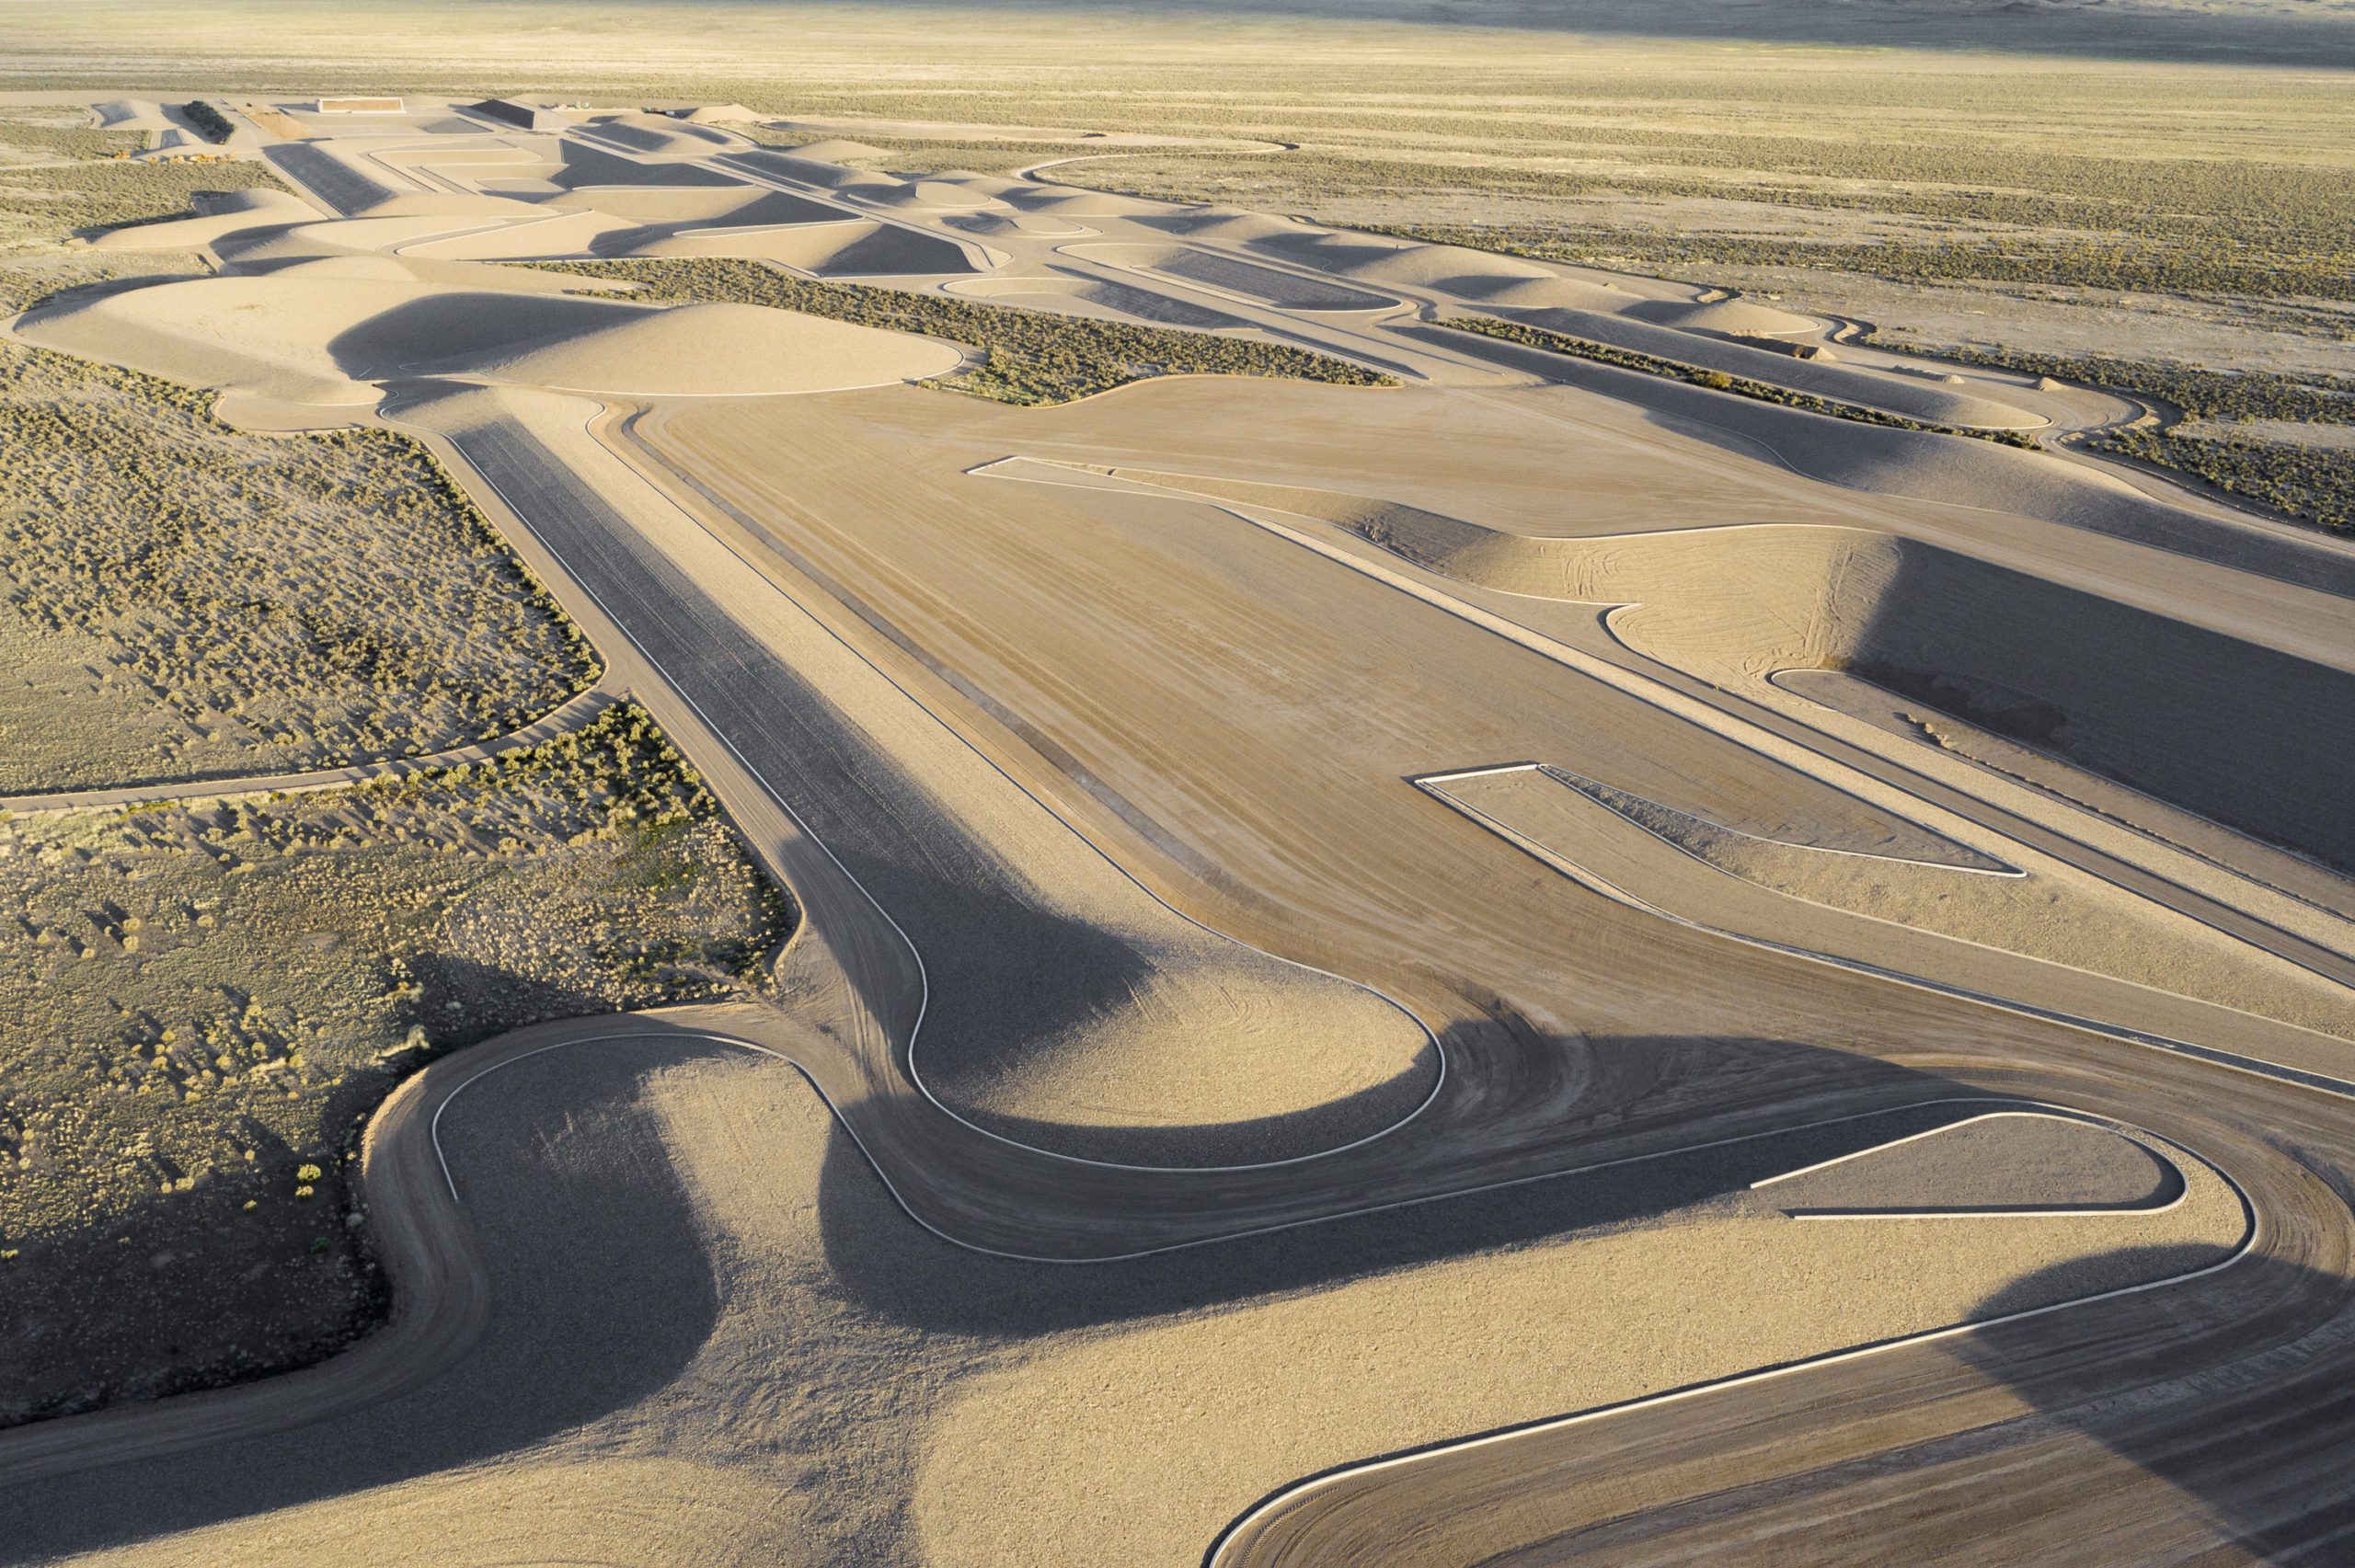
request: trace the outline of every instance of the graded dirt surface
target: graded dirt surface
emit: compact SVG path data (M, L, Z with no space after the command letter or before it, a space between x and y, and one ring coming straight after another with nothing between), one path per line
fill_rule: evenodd
M926 1092L1001 1132L1077 1154L1135 1162L1209 1163L1302 1153L1377 1132L1418 1106L1442 1067L1431 1036L1407 1010L1362 986L1249 949L1175 912L822 622L744 567L725 540L689 524L630 468L598 451L582 429L594 407L569 400L474 393L418 406L404 418L447 434L465 459L498 475L502 492L566 503L565 528L599 555L625 547L633 524L661 554L648 564L709 591L737 576L718 611L761 626L761 652L742 667L800 733L787 765L810 783L795 791L794 811L819 839L849 914L879 950L862 981L867 1008L906 1025L910 1059ZM884 794L885 756L902 783ZM700 657L687 645L657 659Z
M1747 1199L1706 1200L1571 1246L1542 1237L1252 1299L1223 1299L1256 1276L1264 1290L1298 1266L1300 1239L1211 1253L1052 1273L959 1250L911 1226L791 1067L649 1024L648 1035L513 1057L496 1092L426 1093L489 1299L487 1332L436 1382L330 1425L247 1441L236 1471L224 1455L187 1455L157 1471L161 1515L192 1529L107 1558L164 1563L268 1551L316 1553L399 1518L401 1562L477 1552L489 1498L532 1497L540 1516L499 1528L537 1555L632 1555L644 1539L716 1558L1051 1562L1100 1554L1140 1563L1189 1563L1241 1497L1349 1455L1348 1442L1592 1402L1657 1379L1662 1357L1687 1376L1795 1352L1946 1322L2024 1271L2050 1271L2054 1294L2125 1283L2114 1248L2150 1243L2185 1267L2229 1255L2245 1226L2231 1189L2194 1162L2185 1201L2158 1216L1943 1221L1942 1261L1893 1282L1871 1255L1907 1235L1903 1224L1798 1225ZM1353 1238L1369 1257L1410 1257L1443 1226L1476 1237L1538 1218L1465 1202ZM52 1482L19 1519L18 1545L63 1540L86 1480ZM1684 1327L1701 1294L1758 1327L1717 1352ZM600 1304L583 1269L640 1281L638 1304ZM571 1386L562 1412L513 1398L546 1379ZM741 1026L742 1014L672 1015L669 1027ZM615 1492L636 1479L654 1482L636 1519ZM1565 1335L1611 1345L1603 1356L1559 1357ZM426 1449L400 1434L428 1411L439 1434ZM1849 1304L1827 1317L1801 1309L1830 1292ZM447 1488L451 1511L431 1516L419 1499ZM725 1260L717 1278L695 1278L706 1253ZM1764 1171L1793 1156L1770 1148L1752 1157ZM1625 1196L1599 1189L1557 1213ZM563 1036L542 1029L515 1042L527 1049ZM1857 1139L1906 1123L1874 1117ZM1125 1441L1144 1421L1162 1441Z
M1696 366L1737 349L1794 398L1821 365L1759 346L1831 324L1695 285L1320 234L1268 212L849 168L879 147L738 153L632 119L639 151L605 145L593 107L567 132L403 131L264 149L310 200L389 226L245 262L234 234L206 241L224 275L64 302L95 354L203 342L232 383L412 432L454 469L707 783L800 917L761 1003L537 1024L430 1063L370 1121L362 1185L397 1306L385 1332L301 1374L190 1399L37 1425L0 1441L1 1558L175 1561L344 1551L397 1531L393 1555L1063 1563L1762 1560L1794 1538L1855 1562L2218 1556L2327 1560L2347 1505L2342 1437L2355 1307L2349 849L2338 817L2355 552L2086 456L1858 420L1432 326L1468 309L1585 311ZM443 246L578 260L626 233L751 212L766 193L849 215L736 225L752 280L824 271L842 224L913 265L891 298L1066 297L1126 315L1208 310L1233 342L1292 345L1390 378L1380 387L1089 364L1116 390L1043 408L994 400L982 360L938 338L873 332L881 385L585 386L580 359L647 364L683 320L757 344L831 323L756 304L653 306L548 295L548 282L305 272ZM2016 429L2087 429L2130 412L2099 393L1833 360L1864 384L1981 399ZM202 288L256 304L255 349L171 315ZM959 228L993 212L1066 216L1090 237L1009 225ZM396 291L438 335L409 355ZM814 240L796 274L761 235Z
M843 324L722 304L687 305L667 310L524 292L480 292L408 281L281 269L262 275L205 279L112 294L23 320L18 335L36 343L129 364L179 380L330 406L376 401L366 382L404 375L475 377L504 383L639 396L683 393L713 395L801 393L923 377L955 369L962 356L952 347Z
M2031 1112L1995 1112L1753 1185L1752 1190L1794 1217L1844 1217L1906 1212L1953 1218L2006 1212L2092 1213L2108 1209L2154 1209L2188 1200L2181 1166L2166 1152L2090 1121Z

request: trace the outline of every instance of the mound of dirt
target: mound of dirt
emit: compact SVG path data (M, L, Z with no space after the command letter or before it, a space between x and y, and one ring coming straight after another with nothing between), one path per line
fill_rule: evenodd
M491 266L485 263L414 255L391 255L365 249L323 246L304 241L303 229L262 240L223 265L225 272L266 275L282 279L349 279L405 281L465 290L523 293L569 293L589 280L571 276Z
M285 210L290 202L316 215L316 210L284 191L269 188L248 188L236 190L198 194L191 201L191 212L200 215L242 212L273 212Z
M994 200L1038 189L1027 181L1009 177L968 171L948 171L931 177L935 181L955 185Z
M1076 217L1097 216L1135 216L1160 212L1166 209L1160 203L1101 192L1034 187L1026 191L1007 192L1004 199L1028 211Z
M1210 1157L1263 1158L1278 1150L1327 1147L1407 1115L1429 1093L1435 1059L1401 1063L1384 1051L1349 1049L1355 1042L1396 1039L1406 1022L1390 1001L1311 971L1277 966L1246 950L1181 939L1143 978L1015 1051L987 1057L925 1056L926 1086L962 1115L1002 1133L1093 1158L1194 1146ZM1289 1071L1279 1064L1315 1059L1321 1071ZM1190 1127L1181 1119L1189 1108L1200 1120Z
M1296 235L1304 232L1300 224L1276 217L1238 208L1212 205L1191 211L1144 215L1139 221L1157 229L1234 243L1244 243L1267 237Z
M477 226L466 222L431 217L338 219L320 221L314 212L310 221L286 227L259 227L228 234L209 248L224 266L251 271L330 255L394 253L408 243Z
M92 106L92 112L101 128L154 132L160 131L170 124L158 104L152 100L125 98L97 103Z
M333 254L298 256L272 262L239 265L239 272L262 273L278 280L384 280L412 282L420 280L413 268L396 257L366 252L338 252Z
M748 169L829 190L861 196L897 189L902 182L889 174L846 167L835 164L801 157L798 154L760 151L729 155L731 161Z
M594 211L534 211L534 215L526 221L413 241L400 246L403 255L483 261L531 259L591 254L609 236L638 232L638 226Z
M1811 524L1735 526L1575 539L1522 536L1379 498L1137 472L1127 477L1323 518L1438 574L1508 592L1617 606L1610 625L1631 647L1736 690L1787 670L1839 670L2243 831L2343 868L2355 866L2355 829L2334 803L2355 796L2355 674L1898 535ZM1977 443L1913 436L1907 444L1956 449L1982 487L2005 473L2075 477L2052 461Z
M373 382L407 376L470 376L510 383L628 395L775 394L856 387L945 373L961 362L961 350L937 340L747 305L698 304L665 309L545 292L546 279L515 292L450 288L385 275L373 265L390 258L350 257L268 273L195 280L119 293L38 315L21 328L31 340L204 385L226 387L281 401L341 406L374 402Z
M1254 223L1247 215L1220 224L1219 238L1243 238L1252 248L1333 274L1359 280L1461 292L1501 288L1518 280L1552 278L1552 272L1541 264L1458 247L1319 230L1266 220Z
M686 121L696 124L764 123L768 117L758 113L737 102L724 105L698 107L691 110L684 117Z
M800 393L865 386L945 374L962 361L961 350L938 340L792 313L731 303L699 303L658 309L567 299L536 303L594 311L595 317L575 315L557 332L521 346L460 352L437 368L437 373L472 374L511 384L635 396Z
M936 211L974 211L991 205L994 199L959 184L946 181L925 179L902 184L887 191L879 191L874 200L895 206Z
M976 269L960 246L945 238L862 218L837 223L802 224L741 237L726 254L753 254L821 276L908 276L971 273ZM718 254L708 248L685 248L674 241L653 242L637 255Z
M1403 246L1384 247L1356 247L1361 253L1350 258L1348 269L1352 277L1468 294L1537 280L1560 280L1542 266L1459 247L1436 246ZM1337 252L1339 247L1327 246L1327 252Z
M979 212L951 216L944 221L961 231L985 236L1007 235L1053 239L1084 237L1099 232L1076 222L1068 222L1049 214L994 212Z
M37 312L17 324L18 334L41 345L133 367L191 384L231 388L281 401L337 407L373 404L377 394L340 369L327 349L327 340L373 313L410 300L417 292L414 284L340 279L290 280L266 276L230 276L156 285Z
M266 189L234 193L238 200L212 202L208 211L187 217L114 229L92 237L91 248L115 251L204 250L228 235L316 222L319 212L292 193Z
M841 164L853 160L879 160L889 156L882 149L852 140L838 138L830 138L790 148L790 155L800 160L826 164Z
M994 273L952 281L946 286L953 293L1066 314L1130 320L1209 331L1248 326L1241 318L1163 293L1114 281L1060 272L1050 276L1010 276Z
M509 221L540 214L535 204L491 193L419 191L393 194L369 204L362 212L370 218L431 218Z
M850 215L845 211L778 190L745 186L722 188L601 188L580 198L599 212L639 224L687 226L768 225L807 222L839 221Z
M1666 300L1638 302L1627 307L1627 313L1640 319L1691 331L1702 331L1735 336L1777 336L1820 332L1822 324L1810 318L1746 300L1728 299L1716 301L1688 302Z
M719 150L741 143L725 133L668 117L635 111L595 121L598 133L605 139L646 156L698 158L708 156Z
M1638 298L1610 284L1558 275L1513 279L1496 278L1494 286L1488 286L1486 279L1459 279L1453 292L1498 309L1558 309L1614 313L1625 310Z

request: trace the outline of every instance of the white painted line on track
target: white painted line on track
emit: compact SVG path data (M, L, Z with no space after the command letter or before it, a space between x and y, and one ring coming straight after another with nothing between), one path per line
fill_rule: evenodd
M1595 1424L1614 1415L1688 1402L1725 1390L1760 1386L1832 1366L1849 1364L1901 1349L1939 1343L2098 1303L2178 1286L2230 1269L2251 1255L2263 1234L2262 1217L2241 1185L2227 1173L2174 1140L2136 1128L2209 1169L2225 1184L2241 1205L2246 1228L2239 1243L2226 1256L2211 1264L2177 1275L1961 1324L1904 1335L1694 1384L1658 1394L1635 1398L1564 1416L1545 1419L1469 1437L1440 1442L1371 1460L1349 1464L1293 1482L1263 1498L1228 1524L1204 1551L1204 1568L1218 1568L1231 1561L1228 1551L1243 1530L1305 1495L1359 1477L1399 1470L1434 1457L1476 1451L1534 1435Z
M1606 784L1550 762L1524 762L1419 775L1409 782L1434 785L1459 780L1532 771L1554 779L1665 844L1696 859L1701 858L1663 833L1613 806L1603 794L1619 795L1751 842L1809 853L1832 855L1939 872L2011 879L2024 878L2029 874L1992 854L1952 840L1947 841L1997 862L1994 868L1966 865L1830 846L1807 844L1756 834L1688 812L1636 792Z
M1847 1163L1977 1123L2016 1116L2038 1116L2045 1113L2023 1111L1993 1112L1918 1133L1798 1168L1751 1184L1751 1190L1755 1191Z
M1058 459L1018 455L970 469L976 475L1061 487L1093 489L1098 486L995 471L1005 463L1017 461L1112 480L1143 494L1209 507L1527 649L1661 712L1849 796L1971 848L1970 833L2004 836L1970 818L1926 801L1879 776L1831 758L1791 738L1701 701L1672 685L1561 642L1380 563L1367 560L1301 530L1254 512L1271 512L1316 524L1324 521L1279 508L1234 501L1119 473L1097 475L1096 469ZM1924 819L1925 815L1949 819L1964 831ZM1212 475L1180 475L1176 477L1215 479Z
M1904 1104L1570 1167L1346 1208L1127 1252L1081 1257L1017 1253L964 1240L927 1219L906 1198L841 1107L807 1066L787 1052L711 1030L619 1031L554 1042L484 1066L448 1090L428 1123L431 1144L455 1206L464 1207L440 1134L441 1116L467 1088L508 1066L569 1047L626 1041L676 1042L697 1039L747 1050L787 1064L810 1084L902 1213L925 1230L960 1249L1009 1261L1062 1266L1085 1266L1128 1262L1629 1167L1865 1121L1958 1105L1981 1104L2043 1111L2158 1138L2143 1129L2064 1106L1993 1095L1952 1096ZM2188 1155L2213 1171L2211 1162Z
M795 826L858 892L899 937L916 966L920 994L917 1014L903 1049L908 1078L926 1101L957 1124L993 1141L1045 1158L1086 1167L1140 1172L1211 1173L1269 1169L1328 1158L1384 1138L1421 1116L1438 1100L1448 1078L1447 1052L1436 1034L1418 1014L1374 987L1258 948L1208 926L1171 906L1018 781L1015 780L944 719L770 579L732 544L683 509L679 512L774 589L787 603L894 688L1161 908L1214 937L1278 962L1369 992L1407 1017L1423 1032L1436 1057L1435 1081L1424 1099L1399 1119L1360 1139L1312 1153L1272 1161L1224 1165L1157 1166L1097 1160L1027 1144L970 1121L938 1098L923 1079L915 1062L915 1047L930 1008L930 982L921 952L905 930L833 851L544 534L455 436L440 431L564 571L590 598ZM583 436L596 443L589 426L611 410L602 403L583 421Z
M2156 1150L2141 1144L2165 1165L2182 1185L2173 1197L2164 1202L2089 1203L2052 1207L1972 1206L1918 1207L1831 1206L1784 1209L1786 1218L1801 1221L1897 1219L1913 1220L2051 1219L2095 1219L2166 1213L2188 1201L2190 1193L2179 1166ZM2115 1128L2102 1118L2043 1109L1993 1111L1811 1164L1751 1184L1752 1193L1983 1122L2009 1119L2064 1120Z
M1239 504L1117 474L1105 476L1137 488L1134 493L1154 494L1211 507L1531 650L1727 740L1968 845L1970 838L1873 798L1874 795L1893 793L1928 815L1948 818L1979 831L2017 841L1965 815L1932 804L1872 773L1827 756L1777 732L1711 706L1672 686L1570 647L1376 563L1366 561L1298 529L1251 514ZM1873 976L2112 1038L2189 1057L2221 1066L2338 1095L2355 1097L2355 1082L2060 1012L1763 938L1746 935L1671 914L1563 858L1428 783L1449 776L1468 776L1461 770L1453 774L1433 774L1408 781L1480 822L1536 858L1607 897L1702 932L1832 967ZM2174 906L2162 903L2060 855L2051 859L2278 960L2320 975L2319 971ZM1095 488L1068 482L991 472L1009 458L971 471L1021 482L1079 488ZM1022 456L1020 461L1093 475L1092 468L1054 459ZM1816 773L1815 765L1873 786L1870 793ZM2231 1013L2244 1011L2211 1002L2203 1004ZM1878 921L1878 917L1857 915L1860 920ZM1508 768L1536 766L1522 762Z
M2190 1058L2213 1065L2347 1098L2355 1098L2354 1082L2049 1009L2030 1003L1703 922L1676 913L1632 893L1445 791L1418 784L1430 795L1470 818L1535 859L1606 898L1693 930L1807 961L1979 1004L2108 1038Z
M1618 818L1682 858L1692 861L1715 875L1728 876L1777 897L1815 909L1873 924L1880 925L1983 951L1997 953L2027 962L2108 981L2127 989L2168 998L2186 1001L2223 1013L2228 1013L2263 1024L2315 1035L2319 1038L2338 1043L2337 1037L2324 1035L2284 1021L2252 1013L2243 1008L2169 990L2165 988L2051 958L2000 946L1972 938L1960 936L1904 921L1845 908L1771 886L1715 864L1696 852L1643 823L1618 812L1607 803L1582 791L1576 791L1580 795L1603 810L1610 811ZM1493 830L1498 820L1438 785L1448 780L1521 772L1535 772L1557 776L1563 772L1542 763L1514 763L1489 769L1470 770L1441 774L1416 775L1407 781ZM2158 904L2156 900L2145 900L2212 930L2217 929L2169 905ZM2291 959L2252 944L2245 944L2262 953L2300 968L2308 967ZM1995 994L1959 990L1956 994L1971 996L1974 1000L1997 1000ZM1866 964L1867 968L1892 976L1908 973L1895 970L1880 970L1879 967ZM2335 984L2338 982L2332 977L2309 969L2308 971ZM1806 951L1825 957L1837 956L1811 949ZM1704 925L1696 928L1726 933L1716 927ZM2116 1026L2131 1034L2138 1032L2124 1024ZM1567 862L1568 856L1561 856L1548 845L1548 852ZM1650 908L1649 901L1638 899L1645 907ZM2031 1004L2016 1003L2017 1007L2028 1008ZM1516 847L1526 847L1515 839ZM2108 882L2108 878L2097 876L2097 880ZM1934 869L1962 869L1945 867L1934 867ZM1629 893L1630 898L1638 897ZM2153 1036L2154 1039L2166 1037Z
M905 1048L909 1076L925 1097L959 1124L995 1141L1051 1158L1100 1168L1139 1171L1232 1172L1276 1168L1329 1157L1375 1141L1414 1120L1436 1102L1448 1078L1448 1055L1437 1034L1413 1011L1374 986L1272 953L1212 928L1173 906L1067 819L1058 809L1008 773L896 677L823 623L731 544L684 509L679 509L696 527L777 591L794 608L933 721L987 768L1025 796L1116 873L1166 911L1215 939L1304 972L1314 974L1373 995L1412 1021L1424 1034L1436 1057L1436 1079L1425 1098L1399 1120L1355 1140L1307 1154L1272 1161L1229 1165L1150 1166L1086 1159L1023 1143L968 1120L937 1098L924 1082L915 1061L916 1043L929 1002L929 984L917 946L863 884L858 882L748 761L743 764L777 804L844 874L906 943L925 983L924 1001ZM647 444L632 431L627 438L643 449Z

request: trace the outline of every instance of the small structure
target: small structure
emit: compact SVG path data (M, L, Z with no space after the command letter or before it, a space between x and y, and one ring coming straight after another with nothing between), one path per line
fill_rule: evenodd
M323 97L317 100L317 112L321 114L401 114L406 112L404 100L396 97Z

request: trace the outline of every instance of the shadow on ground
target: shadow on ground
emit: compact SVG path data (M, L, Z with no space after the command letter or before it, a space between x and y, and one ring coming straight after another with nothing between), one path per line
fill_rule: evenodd
M1633 1082L1637 1099L1667 1093L1646 1085L1644 1067L1678 1059L1694 1045L1789 1086L1783 1095L1760 1100L1742 1119L1758 1126L1819 1120L1826 1073L1886 1109L1803 1130L1747 1137L1710 1148L1390 1207L1364 1214L1112 1263L1044 1265L991 1256L927 1236L909 1237L889 1224L895 1207L867 1159L846 1137L832 1140L821 1181L820 1215L829 1262L844 1288L879 1317L924 1331L1013 1338L1157 1316L1330 1284L1480 1251L1562 1239L1575 1233L1641 1225L1680 1209L1747 1190L1752 1181L1982 1113L1987 1105L1931 1103L1985 1094L1939 1077L1789 1040L1632 1039L1549 1041L1554 1051L1604 1059L1598 1078ZM1560 1164L1619 1157L1648 1144L1674 1146L1685 1121L1621 1101L1575 1111L1591 1137L1572 1137ZM1307 1180L1315 1165L1274 1176L1188 1172L1189 1184ZM1348 1155L1373 1172L1394 1161L1380 1142Z
M0 1422L8 1425L215 1386L320 1360L372 1327L382 1316L375 1279L345 1242L342 1170L331 1155L320 1156L329 1171L307 1184L298 1173L305 1158L256 1117L240 1116L227 1142L253 1155L183 1192L159 1190L189 1173L169 1153L143 1158L152 1196L84 1224L6 1236L10 1256L0 1268L0 1339L9 1351L0 1368Z
M2081 1308L2063 1338L2044 1317L1996 1324L1966 1338L1958 1355L2014 1388L2048 1419L2110 1451L2181 1495L2181 1508L2257 1559L2278 1564L2347 1563L2355 1532L2355 1279L2259 1254L2240 1262L2210 1281L2139 1292ZM2038 1275L2022 1280L1985 1304L1989 1312L2008 1313L2050 1293L2054 1282ZM2120 1256L2154 1274L2195 1265L2198 1258L2156 1247Z
M0 1562L39 1562L347 1494L513 1453L638 1403L672 1381L709 1339L723 1310L720 1260L674 1170L642 1088L654 1073L725 1056L761 1074L794 1070L707 1040L639 1037L523 1058L455 1104L442 1127L457 1186L493 1275L494 1313L484 1340L454 1368L419 1391L349 1417L183 1455L28 1484L0 1496ZM1680 1070L1713 1059L1730 1069L1720 1083L1748 1123L1821 1117L1829 1082L1885 1106L1856 1118L1113 1264L1040 1266L964 1250L913 1225L839 1124L831 1124L818 1182L816 1223L835 1288L867 1318L887 1328L1010 1344L1041 1333L1154 1318L1499 1248L1648 1221L1739 1192L1762 1177L1975 1115L1988 1096L1942 1078L1791 1040L1628 1039L1528 1041L1529 1048L1605 1059L1586 1079L1627 1090L1612 1104L1580 1102L1567 1150L1608 1152L1679 1137ZM791 1368L772 1374L789 1391Z
M482 1341L454 1369L418 1391L348 1418L165 1459L31 1482L0 1497L0 1562L36 1562L371 1488L511 1452L640 1400L670 1380L707 1338L720 1305L706 1246L637 1090L651 1073L723 1049L708 1041L638 1041L564 1050L520 1061L455 1104L442 1126L445 1148L492 1277L492 1323Z

